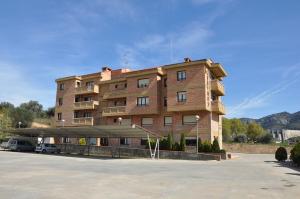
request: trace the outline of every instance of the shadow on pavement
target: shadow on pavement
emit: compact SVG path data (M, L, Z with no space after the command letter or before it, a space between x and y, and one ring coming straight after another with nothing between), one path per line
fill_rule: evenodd
M295 171L297 172L295 173L287 173L285 174L291 175L295 175L300 176L300 167L298 167L291 161L279 162L281 161L263 161L266 163L271 164L275 164L274 168L275 167L284 167L289 168Z

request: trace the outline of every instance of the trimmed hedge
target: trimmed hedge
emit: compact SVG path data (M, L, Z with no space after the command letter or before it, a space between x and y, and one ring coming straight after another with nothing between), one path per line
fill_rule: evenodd
M297 143L293 148L291 151L291 155L290 158L293 162L299 166L300 166L300 143Z
M275 155L276 160L280 161L284 161L287 160L287 151L284 147L280 147L276 150Z

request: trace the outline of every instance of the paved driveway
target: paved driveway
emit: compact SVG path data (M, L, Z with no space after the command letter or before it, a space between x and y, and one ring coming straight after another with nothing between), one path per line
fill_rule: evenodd
M231 160L218 162L216 161L193 161L159 160L154 161L145 159L94 159L23 153L6 152L0 151L0 198L15 198L19 199L48 198L95 198L99 199L120 198L164 198L231 198L299 198L300 194L300 173L295 170L279 166L277 163L273 162L273 155L254 155L238 154L239 158Z

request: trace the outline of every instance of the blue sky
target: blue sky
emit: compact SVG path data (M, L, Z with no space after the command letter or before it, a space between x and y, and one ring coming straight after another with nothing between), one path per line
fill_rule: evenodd
M229 75L224 81L227 94L223 99L228 111L227 117L249 117L258 118L268 114L284 111L293 112L300 111L300 11L300 2L296 0L283 1L263 0L198 0L184 1L180 0L148 1L133 0L129 1L80 0L26 0L2 0L0 4L0 101L9 101L17 105L30 99L39 101L46 107L54 106L56 86L54 80L59 77L99 71L102 66L109 66L115 69L125 67L136 69L178 62L182 61L185 56L194 59L211 58L215 61L223 64Z

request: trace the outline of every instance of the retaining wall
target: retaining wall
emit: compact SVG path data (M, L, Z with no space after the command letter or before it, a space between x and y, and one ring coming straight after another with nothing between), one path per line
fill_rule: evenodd
M228 152L242 153L257 154L275 154L276 151L279 146L274 145L262 144L257 144L239 143L223 143L223 149L224 149ZM292 147L284 147L287 149L287 150L289 154Z
M63 153L74 154L89 155L102 156L106 156L118 158L150 158L150 153L149 149L131 148L123 147L101 146L87 146L83 145L65 144L57 145L57 146ZM170 151L160 150L160 154L159 155L161 159L170 159L193 160L221 160L221 156L217 154L208 154L198 153L200 154L178 151Z

